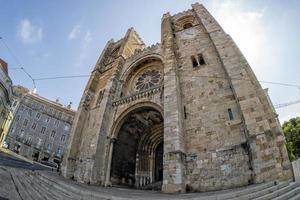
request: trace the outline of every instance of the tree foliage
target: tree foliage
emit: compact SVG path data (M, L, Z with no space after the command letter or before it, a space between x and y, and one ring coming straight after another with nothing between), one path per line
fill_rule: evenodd
M291 161L295 160L300 157L300 117L295 117L297 118L292 118L288 121L285 121L283 124L283 128L282 126L286 139L286 145L289 157L289 158Z

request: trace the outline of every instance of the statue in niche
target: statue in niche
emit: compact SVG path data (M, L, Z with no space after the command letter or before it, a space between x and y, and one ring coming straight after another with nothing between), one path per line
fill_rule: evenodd
M106 90L101 90L98 95L97 102L96 103L96 107L100 106L101 102L103 98L104 92Z

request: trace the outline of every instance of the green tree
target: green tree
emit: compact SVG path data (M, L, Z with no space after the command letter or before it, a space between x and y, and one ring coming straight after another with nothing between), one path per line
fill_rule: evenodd
M297 118L292 118L288 121L286 121L284 122L282 127L286 138L286 145L289 157L289 158L291 161L296 160L299 156L300 158L300 117L295 117Z

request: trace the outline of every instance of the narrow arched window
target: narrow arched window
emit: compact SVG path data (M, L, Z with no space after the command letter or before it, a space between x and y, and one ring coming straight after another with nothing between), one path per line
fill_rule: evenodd
M206 64L202 54L198 54L198 60L200 65L205 65Z
M193 67L197 67L198 65L198 63L195 57L196 56L191 56L191 60L192 60Z

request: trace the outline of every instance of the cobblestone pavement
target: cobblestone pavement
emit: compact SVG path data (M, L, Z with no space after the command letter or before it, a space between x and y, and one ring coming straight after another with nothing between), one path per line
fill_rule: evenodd
M3 152L0 152L0 166L11 167L15 168L19 168L33 170L51 170L47 167L45 167L40 164L38 164L34 162L31 163L21 159L14 157L13 156Z
M76 200L111 199L115 200L136 199L146 199L150 200L161 199L185 199L204 200L237 199L293 199L291 200L300 199L300 182L282 182L276 183L272 182L240 188L230 190L202 193L172 194L164 194L158 191L148 191L114 187L108 188L83 184L63 178L56 173L48 170L35 170L42 166L35 166L38 164L24 163L22 161L4 154L0 154L0 200L40 200Z

